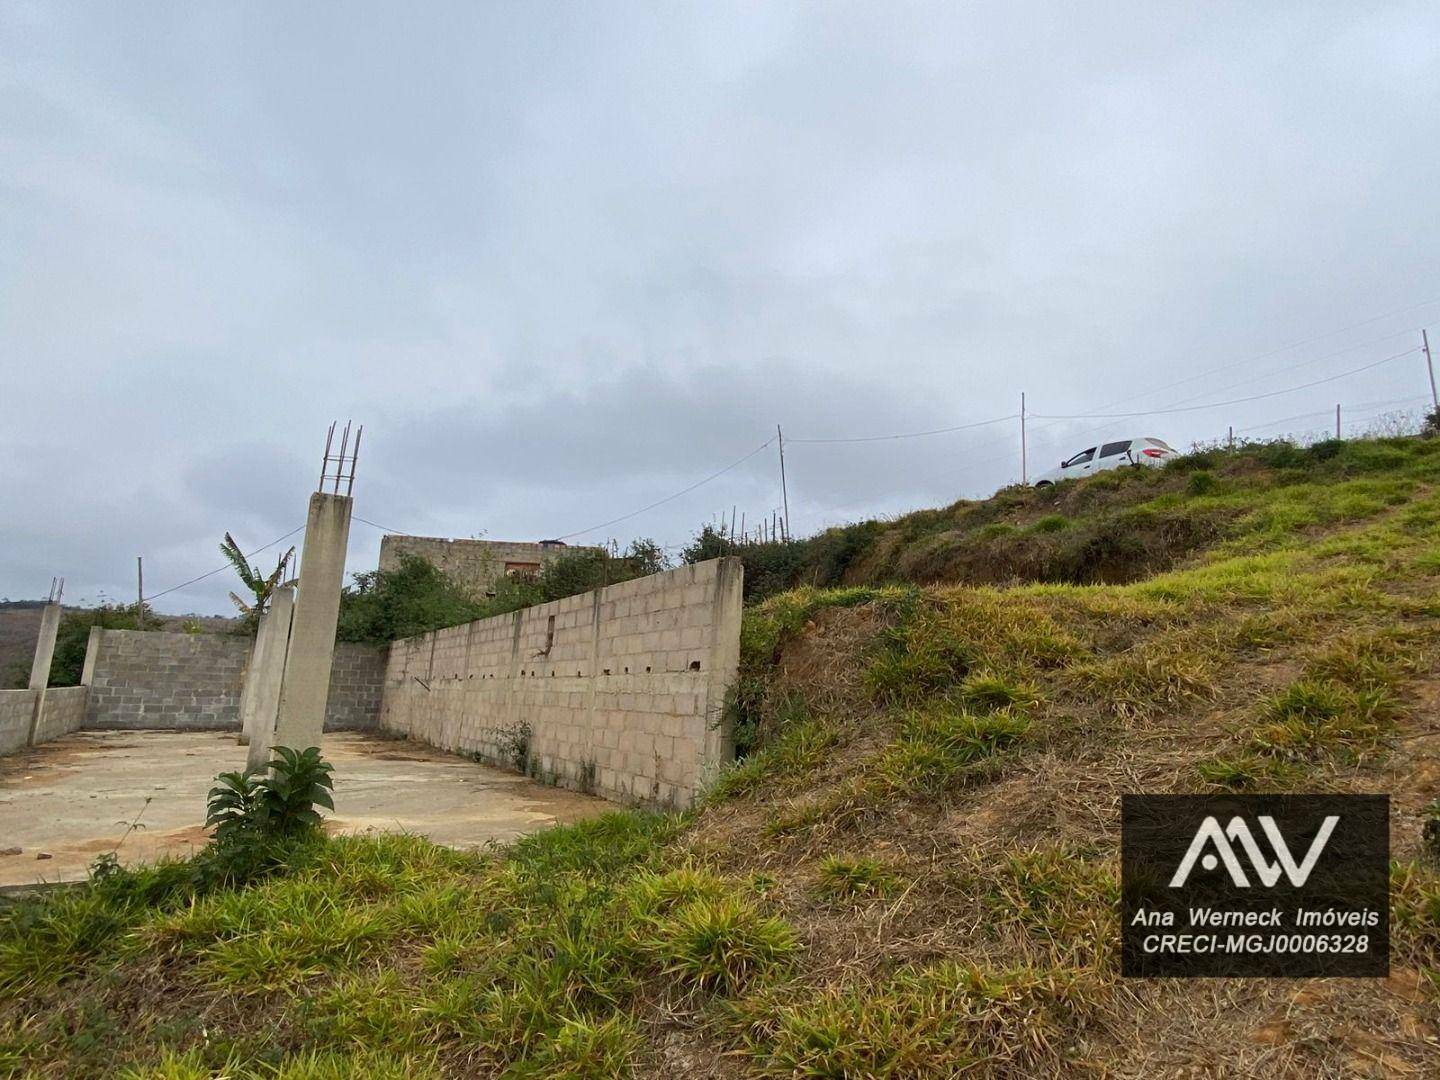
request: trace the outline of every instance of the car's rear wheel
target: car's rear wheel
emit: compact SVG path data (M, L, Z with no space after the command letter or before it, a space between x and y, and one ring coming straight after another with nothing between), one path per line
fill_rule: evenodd
M1037 489L1041 489L1053 487L1053 482L1047 480L1043 480L1038 482L1034 485Z

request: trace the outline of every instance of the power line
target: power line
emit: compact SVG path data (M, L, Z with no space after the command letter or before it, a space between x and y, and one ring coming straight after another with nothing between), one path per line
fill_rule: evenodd
M352 513L352 519L375 528L383 533L398 535L414 535L412 534L405 534L399 530L393 530Z
M1171 403L1171 407L1188 404L1206 396L1253 385L1286 373L1296 366L1292 363L1284 367L1274 368L1239 382L1205 390L1198 394ZM1399 337L1420 332L1420 328L1416 327L1362 342L1314 358L1305 362L1307 366L1313 366L1342 355Z
M758 447L726 467L687 487L637 510L602 523L562 535L556 539L565 540L614 525L645 513L693 491L727 473L759 454L775 442L775 437L771 437Z
M1353 324L1233 361L1215 368L1204 370L1172 383L1149 389L1111 402L1099 408L1107 408L1169 389L1178 387L1226 370L1272 357L1288 351L1398 315L1414 311L1440 303L1440 297L1374 316ZM1405 330L1374 340L1381 341L1405 333L1415 332L1418 328L1414 330Z
M1347 414L1366 413L1392 406L1417 403L1428 399L1424 396L1412 396L1382 401L1378 401L1346 406ZM1274 427L1300 420L1333 416L1333 410L1325 409L1291 416L1235 429L1237 433Z
M1225 401L1180 407L1111 414L1094 413L1084 414L1049 415L1035 414L1037 418L1048 420L1104 419L1121 419L1206 410L1271 398L1310 388L1366 371L1419 351L1418 347L1412 348L1363 366L1307 383L1266 393Z
M793 438L787 441L792 443L815 444L856 443L897 440L930 436L968 430L1016 419L1019 414L1015 413L1004 416L944 428L905 433L869 436L821 438Z
M183 589L231 568L231 564L228 563L180 584L151 595L146 603L152 602L161 597ZM305 528L304 523L273 541L244 555L248 559L259 553L277 545Z

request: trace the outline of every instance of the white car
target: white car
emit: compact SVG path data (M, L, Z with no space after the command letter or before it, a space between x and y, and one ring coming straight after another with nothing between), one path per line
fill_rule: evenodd
M1044 474L1034 481L1034 487L1048 487L1063 480L1076 479L1128 465L1147 466L1159 466L1178 453L1169 444L1157 438L1143 437L1109 442L1080 451L1062 462L1059 467Z

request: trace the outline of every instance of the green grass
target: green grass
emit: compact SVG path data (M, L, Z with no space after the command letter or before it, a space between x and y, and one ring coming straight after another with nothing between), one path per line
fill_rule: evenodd
M1084 999L1065 977L1026 969L995 970L948 961L926 966L906 967L881 980L826 986L802 994L794 990L749 998L737 1012L745 1028L745 1047L762 1076L814 1078L947 1076L983 1069L1001 1059L1008 1064L1008 1075L1052 1075L1058 1067L1063 1045L1085 1013Z
M1022 715L1005 711L981 715L954 711L941 707L910 713L904 720L898 739L879 756L874 767L879 791L885 794L902 793L913 796L938 793L962 780L975 767L983 764L1019 744L1030 730L1030 721Z
M901 878L896 872L878 859L861 856L829 855L821 860L817 868L817 891L821 897L832 899L848 899L862 897L890 896L899 889Z

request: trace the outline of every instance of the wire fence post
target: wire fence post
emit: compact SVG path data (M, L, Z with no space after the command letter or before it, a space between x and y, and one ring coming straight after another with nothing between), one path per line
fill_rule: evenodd
M782 539L788 540L790 535L789 513L788 506L788 488L786 480L783 433L779 424L777 422L777 438L779 446L779 458L784 514L783 520Z
M1021 391L1020 420L1020 437L1022 457L1022 485L1028 484L1028 455L1026 437L1026 397L1025 392Z
M1428 342L1428 331L1422 328L1422 344L1427 364L1427 368L1432 396L1432 408L1440 410L1440 396L1437 396L1436 382L1431 352Z

